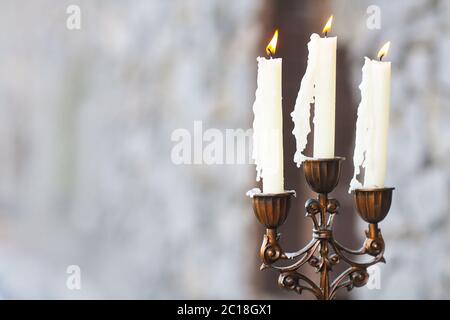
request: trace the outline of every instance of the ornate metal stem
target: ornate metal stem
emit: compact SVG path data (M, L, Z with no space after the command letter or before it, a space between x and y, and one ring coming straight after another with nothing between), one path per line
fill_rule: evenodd
M262 261L261 270L269 268L280 272L278 282L280 287L300 293L307 290L318 299L325 300L334 299L339 289L344 288L348 290L366 285L369 277L366 268L379 262L386 262L383 256L385 245L378 224L388 213L391 202L393 188L359 189L353 193L355 202L358 212L362 219L369 223L366 233L366 239L360 249L354 250L346 248L333 238L333 222L339 208L339 201L328 196L338 183L342 158L331 159L315 159L307 160L304 164L305 177L309 185L318 195L317 199L310 199L305 203L306 216L311 218L313 226L313 238L309 244L299 251L292 253L285 252L279 243L280 237L276 229L286 220L290 205L290 200L295 192L287 192L280 194L253 194L253 203L254 211L259 221L266 226L266 233L261 247L260 254ZM307 263L313 267L319 275L318 285L298 270ZM342 262L350 266L332 281L331 276L334 266ZM275 263L281 260L294 261L290 265L280 266ZM369 260L361 261L361 256L370 256Z

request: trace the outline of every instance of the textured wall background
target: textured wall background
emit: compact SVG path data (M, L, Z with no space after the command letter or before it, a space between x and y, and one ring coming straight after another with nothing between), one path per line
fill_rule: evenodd
M362 55L373 57L384 42L391 40L391 50L388 57L392 62L392 101L387 184L396 187L392 208L388 217L381 225L387 246L386 256L387 264L381 267L381 290L355 290L357 296L363 298L441 299L450 297L450 217L448 213L450 189L450 81L449 73L450 65L448 58L450 54L450 2L444 0L384 1L333 1L336 14L336 29L340 42L347 47L352 57L353 77L355 98L358 102L361 97L357 88L361 80ZM377 5L381 10L381 30L371 30L366 27L366 9L371 5Z
M246 272L255 254L255 249L237 245L245 241L248 228L253 219L244 195L253 179L254 166L174 166L170 158L172 130L179 128L193 129L193 120L203 120L204 128L248 128L251 123L251 110L256 82L256 47L259 42L260 1L212 1L206 0L154 1L57 1L43 0L28 2L2 0L0 4L0 53L0 294L7 298L209 298L245 297L251 291ZM71 291L66 288L66 267L72 264L80 265L82 273L82 291ZM68 4L78 4L82 12L82 29L70 32L66 27Z

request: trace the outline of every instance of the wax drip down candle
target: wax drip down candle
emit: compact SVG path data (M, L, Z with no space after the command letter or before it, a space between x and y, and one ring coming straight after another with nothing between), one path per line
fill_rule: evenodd
M356 130L355 147L353 160L354 164L354 175L350 185L349 193L354 189L361 188L384 187L384 183L386 174L387 148L390 106L390 93L391 63L382 61L383 57L387 54L391 42L387 42L380 50L378 54L378 60L372 60L366 57L364 65L362 69L362 81L359 87L361 92L361 101L358 107L358 116L356 126ZM361 184L357 177L360 173L360 166L365 167L364 184Z
M282 110L282 87L281 83L282 77L282 58L272 58L275 53L278 36L278 29L266 49L269 59L262 57L257 58L258 64L257 87L255 101L253 105L254 116L253 129L253 146L252 157L255 161L258 181L262 178L263 188L263 193L284 193L283 160Z
M337 37L326 37L331 28L333 17L332 15L327 22L323 30L324 37L322 38L317 34L312 34L308 46L309 51L307 69L302 79L295 105L294 110L291 114L294 124L294 128L293 133L296 139L296 145L297 149L293 159L299 167L307 157L303 154L307 143L307 136L311 130L310 123L310 118L311 104L314 104L314 158L330 158L334 157L335 138L335 102L336 80L336 59Z

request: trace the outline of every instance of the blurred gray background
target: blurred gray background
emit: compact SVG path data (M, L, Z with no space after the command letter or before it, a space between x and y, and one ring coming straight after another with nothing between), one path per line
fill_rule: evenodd
M43 0L31 1L0 0L0 217L0 298L60 299L99 298L298 298L278 290L275 273L259 272L258 252L263 230L254 217L246 191L256 186L254 165L175 165L171 160L172 132L181 127L193 132L194 120L202 120L204 129L250 128L253 120L252 107L256 85L256 57L262 54L275 28L280 28L279 56L283 58L283 100L285 136L286 187L300 192L287 224L281 231L289 251L297 249L311 236L310 224L303 217L303 203L309 194L303 177L292 161L294 140L289 118L306 64L308 35L320 31L329 14L334 14L333 35L338 35L337 153L351 158L354 142L354 128L364 54L373 57L385 41L393 42L387 59L392 61L392 105L387 185L396 187L391 213L381 225L387 246L387 264L380 269L381 285L377 290L359 289L342 298L450 299L450 200L450 76L450 2L445 0L313 1L204 0L60 1ZM348 158L337 196L344 206L336 236L342 236L346 245L356 247L362 243L364 226L357 218L346 190L353 170ZM68 5L78 5L81 10L81 30L69 30L66 25ZM66 285L68 265L81 267L81 290L69 290ZM371 4L381 8L381 29L371 29L366 25Z

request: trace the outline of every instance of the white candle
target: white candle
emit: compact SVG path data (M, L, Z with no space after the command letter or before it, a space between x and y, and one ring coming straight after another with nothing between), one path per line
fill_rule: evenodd
M335 98L336 76L336 57L337 37L331 38L321 38L317 39L318 43L318 54L315 85L315 100L314 109L315 113L314 120L314 158L334 158L335 136Z
M336 74L336 59L337 37L325 37L321 38L318 34L312 34L308 47L309 52L307 69L301 83L293 113L291 115L295 124L293 132L296 138L297 146L297 150L294 156L294 160L298 166L307 158L303 153L307 143L307 136L311 130L309 122L310 120L310 104L314 103L315 116L313 121L314 125L314 158L330 158L334 157L335 138L335 108ZM331 29L332 17L331 16L323 30L325 34Z
M362 72L362 82L360 86L361 94L361 100L358 110L358 115L356 133L354 159L353 158L355 168L354 175L350 185L350 190L359 188L363 185L356 179L360 172L360 166L365 167L364 188L384 187L386 173L388 133L390 106L390 91L391 63L381 61L382 57L387 53L389 46L389 42L382 47L379 53L379 60L372 60L366 57Z
M256 98L253 107L254 114L253 133L253 150L252 157L255 161L257 173L257 181L263 178L263 193L284 193L283 158L282 112L282 97L281 92L282 58L268 59L261 57L257 57L258 68ZM274 55L276 45L277 33L276 31L274 37L268 47L267 50L270 55Z

